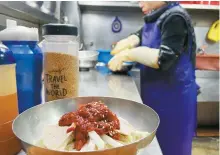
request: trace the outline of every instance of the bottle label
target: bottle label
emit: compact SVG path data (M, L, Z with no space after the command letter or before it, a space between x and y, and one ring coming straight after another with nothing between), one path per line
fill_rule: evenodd
M47 52L45 53L44 62L44 73L45 93L45 101L50 101L60 99L73 97L77 97L78 95L79 72L78 61L78 57L67 54L64 54L52 52Z

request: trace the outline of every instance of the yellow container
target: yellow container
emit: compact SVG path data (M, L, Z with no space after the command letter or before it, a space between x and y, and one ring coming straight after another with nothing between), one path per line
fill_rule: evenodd
M209 31L207 36L209 40L213 41L214 42L218 42L220 39L220 30L219 32L220 27L219 29L220 20L216 20L218 21L214 22Z

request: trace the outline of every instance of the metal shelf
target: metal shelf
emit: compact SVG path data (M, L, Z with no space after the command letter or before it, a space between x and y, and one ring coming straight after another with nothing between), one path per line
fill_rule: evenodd
M114 1L116 2L112 1L80 1L78 2L80 6L94 6L98 7L96 6L103 7L131 7L135 8L138 7L138 4L133 2L126 2Z
M182 7L186 9L190 9L201 10L219 10L219 6L215 5L206 5L192 4L181 4Z
M139 8L137 3L128 2L124 2L116 1L117 2L109 1L79 1L78 3L80 7L80 8L83 12L85 10L102 11L106 11L119 12L117 11L121 12L125 11L125 12L129 10L130 11L137 11L141 12L141 9Z
M1 1L0 4L0 14L6 15L9 16L20 19L31 22L41 24L51 22L57 22L58 20L55 16L44 12L41 10L37 8L32 7L26 4L25 2L21 1Z
M80 7L84 9L103 8L103 9L106 8L128 8L130 9L139 8L138 3L134 2L125 1L123 2L116 1L118 2L106 1L80 1L78 2L80 6ZM197 10L219 10L219 6L211 5L207 5L191 4L181 4L182 7L186 9Z

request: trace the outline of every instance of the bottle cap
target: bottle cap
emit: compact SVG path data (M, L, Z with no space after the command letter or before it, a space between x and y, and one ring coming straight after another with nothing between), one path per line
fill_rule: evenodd
M68 24L45 24L47 25L43 25L42 32L43 36L48 35L70 35L77 36L78 34L78 28L72 25Z
M6 24L7 22L7 28L1 31L0 34L0 41L37 41L39 40L38 29L36 28L30 28L22 26L17 26L17 25L16 21L10 20L7 19Z

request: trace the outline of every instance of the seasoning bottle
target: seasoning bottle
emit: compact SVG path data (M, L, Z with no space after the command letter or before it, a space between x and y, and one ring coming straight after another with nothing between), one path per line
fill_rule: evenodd
M13 58L13 53L5 46L1 44L0 45L0 90L0 101L1 105L0 112L0 125L13 120L18 114L17 95L16 79L15 70L15 65L16 67L14 56Z
M45 97L45 101L49 101L66 98L74 97L78 97L79 77L79 63L78 56L79 44L77 40L78 31L77 27L71 25L65 24L47 24L43 26L42 32L45 39L43 42L44 64L44 77Z
M37 44L38 40L38 28L30 28L22 26L17 26L16 22L7 22L7 28L0 32L0 39L4 45L8 47L13 53L16 63L16 77L17 83L18 99L19 111L20 113L32 107L41 103L41 96L42 78L43 60L43 56L41 51Z
M17 96L16 80L15 65L16 67L14 56L13 58L13 53L5 46L1 44L0 45L0 106L1 104L0 111L0 154L6 155L13 154L17 154L21 149L21 145L19 141L14 135L12 130L12 124L13 120L17 117L18 113ZM13 147L8 147L8 146L12 146Z

